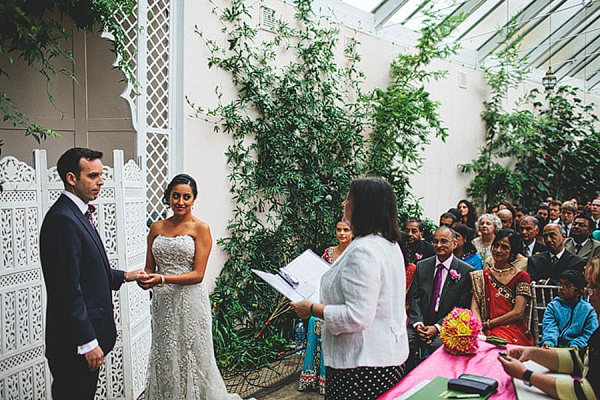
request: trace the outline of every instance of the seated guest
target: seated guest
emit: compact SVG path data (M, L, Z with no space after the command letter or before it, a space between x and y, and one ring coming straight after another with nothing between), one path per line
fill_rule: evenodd
M534 214L539 215L545 219L546 223L548 223L549 213L549 205L543 202L538 205Z
M430 353L442 345L438 334L444 317L456 307L468 308L471 302L471 283L468 275L474 269L470 266L452 255L456 245L456 233L449 227L440 227L435 231L433 242L436 256L420 261L417 265L417 269L410 289L408 294L410 323L408 327L409 346L410 346L412 356L418 348L426 348Z
M528 258L527 270L531 276L531 280L543 284L554 285L558 284L561 273L565 270L576 270L582 272L586 263L584 259L564 249L565 233L563 227L557 224L549 224L544 227L543 234L548 251L543 252Z
M502 228L501 222L497 215L493 214L483 214L478 218L476 225L476 231L480 233L480 237L474 238L472 242L483 261L484 261L491 256L491 245L497 232Z
M516 209L512 202L511 202L507 200L504 200L500 202L498 206L499 210L498 211L502 210L506 210L510 211L511 215L511 221L512 221L510 226L506 227L514 230L518 232L519 231L518 227L517 214Z
M529 211L527 207L522 205L520 205L516 207L516 218L515 220L520 223L523 217L527 216Z
M502 229L512 229L513 224L513 220L512 213L507 209L501 209L496 214L500 220L502 225Z
M507 356L499 355L498 358L507 374L516 379L522 379L528 384L536 387L552 397L565 400L588 399L596 399L600 394L600 331L596 330L592 335L588 343L589 349L587 366L582 362L576 349L548 349L533 347L512 347L507 350ZM586 275L588 282L587 291L592 305L597 313L600 309L600 258L593 258L588 265ZM557 377L542 373L532 372L522 363L531 360L554 372L564 373L564 376ZM567 374L576 375L575 379ZM585 378L580 380L581 375Z
M592 232L591 232L590 228L593 224L590 214L583 214L576 217L573 222L572 235L565 240L565 249L577 255L587 261L596 256L600 256L600 242L591 237Z
M559 223L560 221L562 202L559 200L553 200L548 204L549 208L549 212L548 221L550 223Z
M466 199L461 199L456 207L460 210L461 215L460 219L456 222L460 222L474 230L475 228L475 223L478 217L476 208L471 202Z
M600 197L598 197L591 202L589 209L591 213L593 224L592 229L591 227L592 232L596 230L600 230Z
M537 238L536 236L536 241L540 243L544 244L543 231L548 222L547 223L547 219L542 216L538 214L534 215L538 222L538 230L539 232Z
M582 299L584 289L587 283L582 272L570 270L566 270L561 274L557 297L548 304L544 314L542 330L543 336L540 345L545 348L552 347L557 347L583 349L587 347L589 339L598 327L598 317L590 303Z
M442 226L452 227L451 226L458 221L457 216L453 213L448 211L440 216L440 220L439 224L440 228Z
M457 245L454 251L454 255L471 266L476 270L481 270L483 267L482 260L472 243L473 235L471 230L465 225L461 223L456 223L452 225L452 227L456 234L456 239Z
M561 207L561 212L560 223L564 228L566 232L566 236L569 237L571 236L572 223L578 211L576 203L574 203L571 201L565 201Z
M444 213L440 216L439 226L445 226L450 227L455 223L457 222L459 218L456 214L460 215L460 211L457 209L450 209L448 212ZM431 235L425 238L425 241L429 242L430 244L433 239L433 232ZM456 210L456 213L449 211L451 210Z
M540 253L547 250L546 246L542 243L536 240L539 233L538 219L532 216L526 216L522 218L520 225L520 235L523 242L523 249L521 254L526 257L536 254Z
M421 239L422 238L424 230L422 221L417 218L408 218L405 224L405 231L408 235L408 241L406 244L406 251L405 258L406 262L415 264L420 260L425 258L432 257L435 253L432 244Z
M481 319L484 333L488 336L494 336L504 338L512 344L533 345L534 341L529 328L530 321L528 320L526 311L532 295L529 274L515 267L513 263L517 258L521 245L520 237L513 229L502 229L497 234L492 245L492 251L493 263L487 268L481 271L476 271L471 273L473 292L471 307L472 312Z

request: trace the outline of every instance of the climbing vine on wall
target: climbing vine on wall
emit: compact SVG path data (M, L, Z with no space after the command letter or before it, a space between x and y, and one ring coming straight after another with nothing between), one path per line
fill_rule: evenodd
M212 295L215 345L217 357L224 371L263 365L280 353L286 351L291 338L293 315L285 312L287 304L279 302L277 293L254 275L249 268L274 272L309 247L319 254L332 243L334 222L342 213L341 205L352 179L367 174L377 174L391 181L403 207L407 207L408 175L420 168L418 151L428 143L427 135L432 131L442 138L445 134L436 111L438 104L430 99L421 82L430 77L441 77L439 73L430 74L422 72L430 59L451 53L437 47L445 35L447 24L431 30L430 39L419 48L416 56L401 56L395 62L394 83L389 89L363 94L360 87L364 77L357 67L360 60L356 41L350 39L343 50L345 56L342 66L336 61L340 48L338 27L330 21L313 15L311 0L297 0L294 23L279 20L271 38L256 44L260 31L251 24L252 9L242 0L231 0L225 8L215 5L214 12L224 24L227 46L223 47L197 30L210 52L209 65L229 72L238 94L235 100L208 110L190 103L198 117L214 123L215 129L231 136L233 141L226 154L231 173L229 179L235 204L234 217L228 224L229 237L218 240L228 257ZM386 128L380 128L385 111L404 113L403 117L385 122ZM283 65L275 60L282 49L291 61ZM403 108L407 103L416 109L407 112ZM281 317L272 319L274 308ZM323 201L326 195L332 195L331 202ZM418 213L418 207L413 204L411 212ZM396 103L389 99L394 96L401 98Z

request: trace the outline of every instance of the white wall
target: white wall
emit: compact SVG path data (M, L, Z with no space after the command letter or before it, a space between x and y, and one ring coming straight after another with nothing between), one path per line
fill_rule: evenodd
M411 179L414 194L422 199L421 203L425 216L437 221L440 214L457 205L458 201L466 196L466 189L471 177L459 172L458 164L469 162L478 156L478 147L484 144L484 125L481 115L484 100L488 99L488 90L483 72L462 65L456 62L436 61L431 68L449 70L447 79L426 85L433 99L441 102L440 113L449 134L445 144L440 139L432 138L432 144L424 151L425 161L422 171ZM186 105L184 126L186 147L185 154L186 171L198 180L200 191L194 212L197 216L210 224L214 240L228 236L226 225L228 220L232 218L233 203L229 192L228 171L225 153L228 145L232 143L231 138L221 132L213 133L213 125L188 115L193 111ZM216 86L223 92L222 102L226 103L235 98L235 92L230 81L230 75L217 68L207 69L208 50L194 30L196 24L208 39L216 40L223 47L227 41L220 29L224 26L211 11L213 7L207 0L186 2L185 10L184 79L184 94L197 104L206 109L217 105ZM365 91L377 87L385 87L389 81L390 63L399 52L406 51L405 47L377 37L342 26L338 64L343 62L344 36L355 37L361 44L358 50L362 57L359 67L366 75ZM225 257L215 243L207 271L207 281L211 285L225 262ZM290 5L278 0L265 0L263 4L276 10L277 16L282 17L293 25L294 8ZM511 109L515 100L527 90L539 85L529 82L513 92L506 103ZM258 8L261 3L257 1L254 5L252 26L259 26ZM459 71L467 74L467 88L459 88ZM584 101L600 103L600 98L587 94ZM268 38L273 35L262 30L257 42L257 46L263 38ZM284 66L286 57L282 55L278 61ZM217 0L218 6L225 6L223 1Z

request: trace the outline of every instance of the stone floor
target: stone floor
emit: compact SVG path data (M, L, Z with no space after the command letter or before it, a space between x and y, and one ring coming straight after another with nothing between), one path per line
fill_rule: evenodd
M256 393L253 396L258 400L324 400L324 396L320 395L318 391L304 391L302 392L298 391L298 387L299 373L295 373L290 379L288 384L275 391L266 389Z

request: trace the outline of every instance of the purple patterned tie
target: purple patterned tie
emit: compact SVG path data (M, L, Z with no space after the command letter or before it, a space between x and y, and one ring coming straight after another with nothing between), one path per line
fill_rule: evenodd
M94 205L89 204L88 207L88 211L84 212L86 213L84 214L92 226L95 228L95 225L92 213L95 212L96 208Z
M427 317L426 321L426 325L429 325L435 322L436 309L435 311L437 301L440 295L442 284L442 271L444 267L443 264L438 264L436 272L434 279L433 294L431 300L430 308Z

